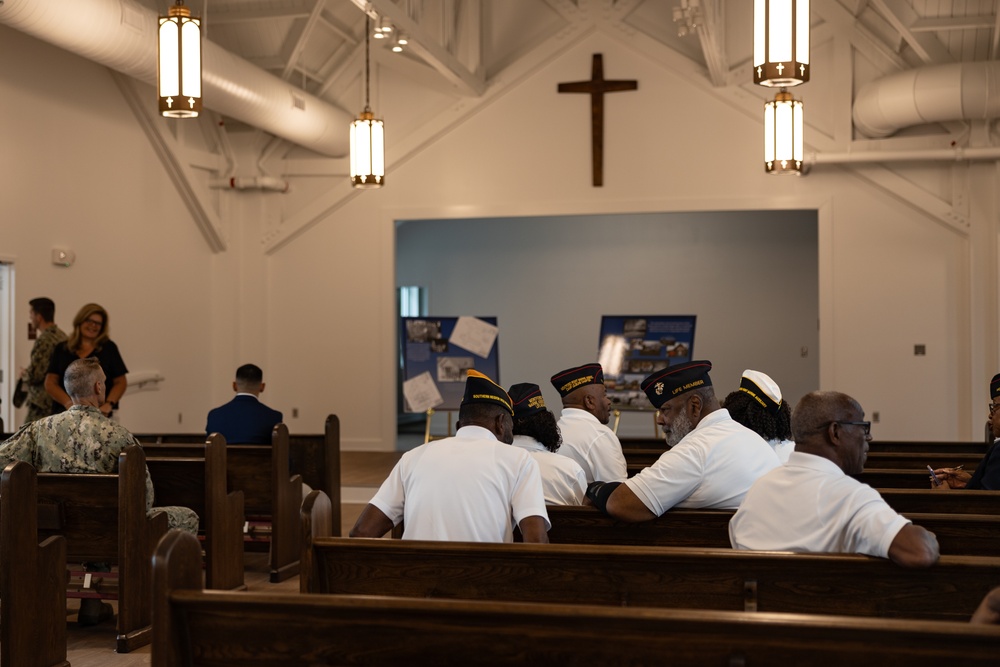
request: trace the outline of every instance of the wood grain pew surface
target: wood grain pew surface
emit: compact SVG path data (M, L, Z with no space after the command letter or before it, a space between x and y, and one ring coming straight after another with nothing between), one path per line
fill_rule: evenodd
M300 591L306 593L432 597L613 605L836 614L966 621L985 594L1000 582L1000 557L945 556L931 569L906 569L884 559L852 554L802 554L732 550L726 538L723 548L621 545L617 544L484 544L426 541L344 538L330 535L329 501L319 491L308 495L302 506L303 553ZM730 513L716 512L726 522L718 525L724 535Z
M157 543L167 529L167 516L162 511L146 516L145 458L141 447L129 446L120 454L118 474L82 474L38 473L39 536L62 535L66 542L66 557L68 562L107 562L118 565L117 651L124 653L149 643L151 636L151 606L150 602L151 578L150 559Z
M302 481L300 475L291 476L289 469L289 437L285 424L279 424L274 427L271 445L226 444L226 488L243 493L243 509L246 516L268 518L271 523L269 554L270 577L273 582L283 581L298 573L300 550L298 520L298 510L302 497ZM166 468L172 460L196 458L201 446L190 443L175 443L163 444L151 443L143 446L151 461L163 461ZM182 494L195 504L201 495L197 489L185 488L184 483L177 483L169 493Z
M35 469L27 462L16 462L7 466L0 477L0 598L3 602L4 610L0 631L0 667L70 667L67 658L66 593L66 540L61 536L48 537L40 545L38 540L37 479Z
M160 458L150 455L146 461L154 487L154 493L157 506L176 505L190 508L199 515L201 532L204 536L206 589L244 589L244 496L242 491L228 492L227 477L227 447L224 437L214 434L198 445L188 445L195 456L180 458Z
M547 508L552 527L549 532L550 542L560 544L591 544L728 548L730 544L728 534L728 524L734 510L705 510L673 509L651 521L640 523L626 523L612 519L592 507L560 507L551 506ZM936 534L943 555L1000 556L1000 516L979 515L925 513L904 513L906 517Z
M723 664L849 664L858 666L931 665L960 655L964 665L994 664L1000 648L1000 628L954 622L864 618L820 615L649 608L359 596L251 594L201 590L196 539L173 532L160 545L154 559L156 619L152 657L153 667L282 665L293 667L322 664L561 665L652 664L718 665Z

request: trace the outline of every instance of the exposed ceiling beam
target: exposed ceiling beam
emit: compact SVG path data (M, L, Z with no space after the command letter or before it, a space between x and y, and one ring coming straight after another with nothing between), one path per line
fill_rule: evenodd
M871 0L871 4L893 27L913 50L923 62L930 64L941 64L953 62L954 58L941 42L934 35L927 33L916 33L910 28L920 18L912 6L905 0Z
M312 11L315 0L296 0L279 7L272 7L248 8L241 6L237 8L216 10L214 4L207 19L212 24L223 24L267 20L282 18L307 18Z
M315 0L312 10L295 41L287 57L281 76L282 79L288 80L290 76L295 70L297 62L314 29L318 23L323 10L324 0Z
M702 23L698 26L697 33L711 80L714 86L719 87L727 85L728 81L729 67L725 46L725 15L722 0L703 0L702 5Z
M484 78L471 72L454 56L428 36L407 14L404 8L397 5L391 0L369 0L369 4L379 15L388 19L396 29L406 34L409 39L408 50L420 57L440 73L449 81L465 94L479 97L486 91L486 84Z
M997 19L994 15L979 15L975 16L949 17L918 18L909 28L915 33L972 29L993 28Z

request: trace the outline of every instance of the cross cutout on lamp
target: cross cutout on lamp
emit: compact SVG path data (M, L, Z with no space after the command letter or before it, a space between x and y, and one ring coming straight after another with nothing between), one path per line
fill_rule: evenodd
M592 156L593 186L598 187L603 186L603 140L604 118L604 93L637 90L637 80L604 80L603 75L603 65L602 54L593 54L592 67L592 78L588 81L558 83L558 93L589 93L591 97L592 125Z

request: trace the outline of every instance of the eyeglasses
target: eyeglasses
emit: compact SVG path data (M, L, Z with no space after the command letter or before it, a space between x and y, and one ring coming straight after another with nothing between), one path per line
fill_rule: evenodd
M870 435L871 429L871 421L837 421L831 423L836 423L842 425L855 425L863 427L864 435Z
M98 320L88 319L84 321L84 324L89 324L101 327L104 325L103 320Z
M1000 403L992 403L988 404L988 410L990 415L991 415L999 409L1000 409Z

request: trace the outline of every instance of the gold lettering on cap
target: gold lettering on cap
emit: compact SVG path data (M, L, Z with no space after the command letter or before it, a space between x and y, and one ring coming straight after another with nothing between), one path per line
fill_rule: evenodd
M701 385L705 384L704 380L700 379L686 384L678 387L671 391L672 395L676 395L684 392L694 388Z
M543 396L536 396L532 397L528 400L528 406L531 408L545 408L545 404Z
M588 375L571 381L563 385L560 389L560 393L567 393L580 386L594 382L594 375Z

